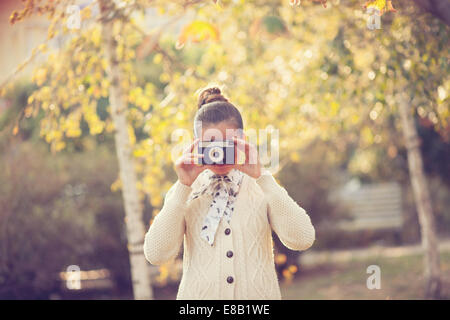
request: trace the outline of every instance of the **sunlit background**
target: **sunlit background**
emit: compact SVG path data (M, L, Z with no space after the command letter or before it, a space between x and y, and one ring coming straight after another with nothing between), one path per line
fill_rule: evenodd
M159 267L146 263L144 268L130 262L129 255L163 205L165 193L176 180L171 155L175 144L190 142L198 89L212 83L220 84L229 100L243 112L245 130L279 130L279 167L273 176L309 214L317 231L314 246L303 254L284 248L274 232L275 260L283 299L413 299L450 297L450 222L449 35L450 5L447 0L433 7L432 0L391 1L397 12L387 10L380 18L380 29L369 29L367 6L389 5L384 1L292 1L286 0L252 1L239 0L115 1L1 0L0 11L0 299L128 299L139 298L174 299L181 276L182 247L177 258ZM123 165L116 156L124 146L113 138L116 130L125 134L132 154L126 161L134 167L135 188L119 179ZM120 92L127 125L122 127L111 114L111 93ZM381 288L368 289L368 266L380 266ZM122 195L125 187L142 205L131 213ZM131 275L143 280L138 291L132 285ZM187 132L175 142L173 134L178 128ZM109 65L119 74L118 81L112 81ZM271 137L259 136L257 144L265 144Z

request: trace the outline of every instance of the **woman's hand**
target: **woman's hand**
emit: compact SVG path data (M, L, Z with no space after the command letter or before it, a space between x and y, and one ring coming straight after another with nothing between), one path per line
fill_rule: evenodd
M235 168L239 170L256 179L260 177L261 173L261 166L259 161L259 157L256 146L242 139L235 137L233 137L235 144L237 152L236 153L238 156L238 152L245 152L245 160L243 164L236 162Z
M196 160L203 157L203 155L197 153L197 147L200 139L197 139L186 148L181 156L179 157L175 163L175 170L179 180L183 185L191 186L201 172L207 168L206 166L201 165L200 166Z

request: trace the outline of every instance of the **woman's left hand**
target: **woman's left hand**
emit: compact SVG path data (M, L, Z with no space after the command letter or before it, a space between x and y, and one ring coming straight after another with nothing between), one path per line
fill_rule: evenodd
M239 163L239 159L236 160L235 168L248 175L256 179L260 177L261 173L261 166L259 161L259 157L256 146L242 139L235 137L233 137L235 144L237 152L236 153L238 156L239 152L245 152L245 159L244 163Z

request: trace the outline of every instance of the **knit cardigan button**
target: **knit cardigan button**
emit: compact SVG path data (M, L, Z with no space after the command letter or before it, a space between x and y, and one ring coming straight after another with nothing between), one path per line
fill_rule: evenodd
M225 231L225 235L229 235L231 233L231 229L230 228L226 228Z
M235 279L231 276L230 276L228 277L227 278L227 282L231 284L234 280Z
M233 251L229 250L230 251L227 251L226 255L229 259L230 258L233 256Z

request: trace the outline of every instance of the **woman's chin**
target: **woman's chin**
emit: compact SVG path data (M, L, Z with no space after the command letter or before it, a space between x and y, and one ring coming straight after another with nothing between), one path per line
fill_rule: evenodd
M225 174L229 173L233 167L232 165L213 165L215 166L211 166L211 170L216 174L224 175Z

